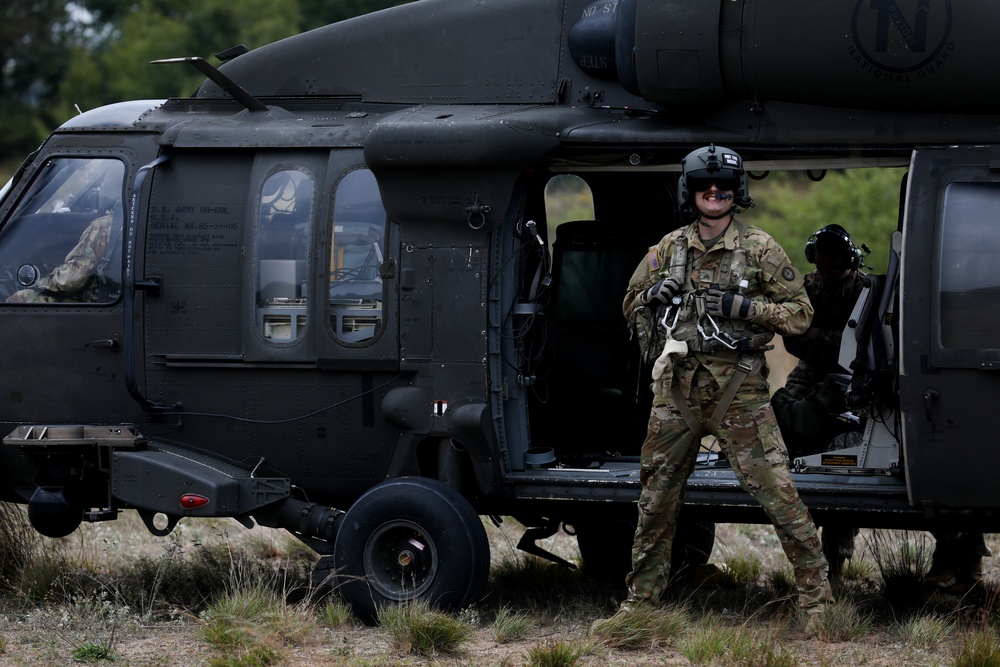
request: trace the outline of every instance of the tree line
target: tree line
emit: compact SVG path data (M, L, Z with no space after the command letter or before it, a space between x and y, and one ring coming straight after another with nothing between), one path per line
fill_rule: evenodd
M37 147L52 130L77 113L111 103L134 99L154 99L191 95L204 78L192 68L150 65L153 59L198 55L218 64L212 55L240 43L253 48L317 27L413 0L184 0L7 0L0 24L0 128L0 164L15 164Z

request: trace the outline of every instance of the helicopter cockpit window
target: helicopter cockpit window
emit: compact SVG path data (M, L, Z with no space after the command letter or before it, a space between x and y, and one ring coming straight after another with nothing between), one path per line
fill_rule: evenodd
M305 332L307 299L307 258L311 211L314 187L311 177L303 171L289 169L277 172L268 177L261 190L258 225L257 321L259 330L265 339L276 342L286 342L300 339Z
M0 301L22 304L99 304L116 302L121 296L123 204L125 165L121 160L105 158L61 157L51 159L40 169L0 231Z
M939 252L940 278L940 343L943 348L970 350L1000 350L1000 274L996 267L996 259L1000 253L1000 244L997 240L995 212L1000 208L1000 183L952 183L947 186Z
M331 250L329 261L329 290L330 324L336 339L354 344L375 337L382 325L383 311L383 288L380 268L384 260L384 241L386 226L386 215L375 178L369 170L360 169L348 173L337 186L333 215Z

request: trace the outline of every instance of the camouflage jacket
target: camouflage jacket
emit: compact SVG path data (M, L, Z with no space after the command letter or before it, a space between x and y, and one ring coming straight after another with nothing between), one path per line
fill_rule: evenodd
M861 291L866 273L856 270L839 282L825 285L816 270L806 274L804 280L806 289L815 311L813 322L804 334L784 337L786 351L801 359L789 377L790 385L801 385L792 392L799 396L808 388L819 382L830 373L844 372L838 362L843 331Z
M67 255L63 263L29 289L21 290L12 295L7 301L14 303L47 303L71 301L76 302L95 302L98 297L98 268L107 253L113 224L113 214L109 213L93 220L83 232L78 242Z
M750 323L752 330L772 332L784 335L802 334L809 327L814 312L806 292L802 276L772 237L759 228L734 221L710 249L706 249L699 236L696 223L685 226L666 235L652 248L633 274L623 304L625 317L630 319L635 310L643 307L635 301L640 293L663 277L683 275L682 285L689 294L702 294L712 283L728 287L731 278L723 274L723 260L738 247L746 249L746 264L741 277L749 283L742 293L754 300L756 315ZM734 354L715 355L693 352L675 362L675 374L683 389L690 386L690 378L699 365L707 367L721 387L725 388L735 369ZM688 247L683 272L669 265L675 245L685 241Z

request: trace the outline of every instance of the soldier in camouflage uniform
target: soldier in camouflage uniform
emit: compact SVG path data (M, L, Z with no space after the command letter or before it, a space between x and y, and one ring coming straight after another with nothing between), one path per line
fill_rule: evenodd
M808 614L806 634L816 635L831 595L818 532L790 477L786 451L770 405L764 352L774 333L797 334L806 331L813 313L800 276L779 245L765 232L736 219L736 211L752 205L740 156L728 148L709 146L686 156L678 188L681 211L698 218L691 224L666 235L637 268L630 282L623 306L627 318L652 316L659 322L665 309L674 340L686 343L687 353L672 360L672 379L654 386L654 401L641 454L641 492L631 571L626 580L628 594L618 613L629 613L637 604L656 603L668 582L672 542L687 480L693 469L702 435L713 432L743 488L759 501L769 516L797 578L800 609Z
M814 318L809 328L803 334L784 336L785 349L800 360L789 374L784 387L795 398L801 398L818 385L830 374L846 372L838 365L842 334L863 286L866 275L861 269L863 254L840 225L830 224L815 232L805 244L806 259L817 267L804 276L804 284L814 309Z
M803 334L784 336L784 348L800 360L788 375L784 387L776 391L772 402L779 424L786 429L794 424L796 409L805 403L830 408L825 413L818 408L813 416L817 423L811 429L802 423L796 424L791 432L783 432L792 459L824 450L823 444L847 428L837 429L829 410L843 411L847 406L836 404L835 393L825 381L828 375L845 373L839 364L842 334L862 289L866 275L862 268L863 254L843 227L832 223L813 233L805 244L806 259L817 267L804 276L805 287L814 308L814 318L809 328ZM853 557L857 527L832 523L823 525L822 540L832 576L839 576L844 560ZM809 433L811 438L797 437ZM816 401L826 395L827 401Z
M99 267L105 260L111 240L114 216L111 211L91 222L81 235L78 242L66 257L63 263L31 287L14 293L6 300L10 303L40 303L73 302L92 303L98 300Z
M806 243L805 256L817 268L804 276L805 287L815 310L812 324L804 334L784 337L785 349L800 359L789 374L784 388L778 389L772 399L772 404L792 458L835 448L822 446L844 429L830 415L847 407L838 402L837 392L827 379L828 375L846 372L838 364L842 334L861 291L866 274L862 270L863 254L843 227L832 223L815 232ZM930 569L924 580L941 587L965 589L982 579L982 558L992 556L983 533L934 530L935 548ZM856 527L833 522L823 526L822 541L832 575L839 575L843 562L853 556L855 540L859 532Z

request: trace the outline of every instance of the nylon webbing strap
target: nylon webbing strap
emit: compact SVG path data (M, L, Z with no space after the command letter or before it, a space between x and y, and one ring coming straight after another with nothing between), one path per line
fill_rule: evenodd
M707 432L695 416L690 408L685 397L681 393L678 384L672 384L671 389L671 394L680 413L696 440L700 440Z
M671 393L681 415L696 439L700 440L705 434L716 435L719 426L735 396L746 377L758 373L761 357L754 355L741 355L737 361L737 368L717 406L707 424L703 426L690 408L686 399L681 393L678 384L672 384Z

